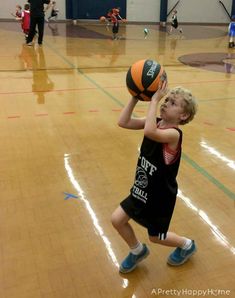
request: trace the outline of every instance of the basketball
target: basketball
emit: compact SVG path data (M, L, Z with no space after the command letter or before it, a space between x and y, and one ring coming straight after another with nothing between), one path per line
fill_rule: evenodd
M161 65L157 62L153 60L140 60L133 64L129 69L126 76L126 85L131 95L136 98L143 101L150 101L153 95L158 89L164 81L167 81L167 76L165 71Z
M101 16L100 18L100 22L105 22L106 18L105 16Z

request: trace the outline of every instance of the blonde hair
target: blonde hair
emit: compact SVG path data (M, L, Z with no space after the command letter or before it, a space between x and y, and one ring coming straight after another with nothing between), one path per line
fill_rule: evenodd
M192 95L191 91L180 86L179 86L172 89L171 88L170 94L177 95L179 95L182 99L184 103L183 106L184 112L189 115L186 119L182 120L179 124L183 125L188 123L193 120L194 117L198 109L196 100L194 96Z

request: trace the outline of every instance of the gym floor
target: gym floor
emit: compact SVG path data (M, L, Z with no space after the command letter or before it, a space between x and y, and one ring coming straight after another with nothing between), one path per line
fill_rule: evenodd
M44 45L29 47L24 44L24 37L17 22L0 22L0 132L1 144L0 162L1 166L0 179L1 192L0 207L0 298L136 298L177 296L182 297L202 296L207 297L235 297L235 231L234 227L235 203L235 49L228 49L227 26L209 26L183 25L183 34L174 33L170 35L157 25L121 24L119 40L112 40L111 28L96 22L79 22L75 24L51 22L45 25ZM170 230L195 240L198 247L197 253L181 267L173 268L165 263L172 248L154 245L150 243L145 229L132 222L139 239L148 244L151 254L131 273L123 275L118 273L118 265L128 253L128 247L110 224L110 216L122 199L126 197L133 182L139 147L144 132L119 129L117 122L121 110L130 97L125 84L126 73L131 64L142 59L152 59L162 63L167 73L170 88L180 85L190 89L199 101L199 111L192 123L182 127L184 133L183 154L178 178L179 194ZM141 117L145 115L148 103L139 102L135 114ZM145 38L143 31L147 26L149 33Z

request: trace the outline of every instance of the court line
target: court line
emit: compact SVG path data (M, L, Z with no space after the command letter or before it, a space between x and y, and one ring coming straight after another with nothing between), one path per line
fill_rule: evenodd
M16 91L4 92L0 92L0 95L12 95L27 94L31 94L36 92L41 93L48 92L46 93L63 92L69 92L78 91L89 90L93 90L97 89L97 85L96 87L88 87L74 88L68 89L70 88L64 89L57 89L49 90L29 91ZM215 98L202 99L198 99L198 101L201 103L199 104L204 103L216 101L225 100L235 100L235 96L231 97L227 97ZM126 85L112 86L108 85L110 86L106 86L102 87L104 90L107 89L119 89L126 88ZM86 76L84 73L83 74L79 68L79 72L84 76ZM207 81L207 83L211 82L213 81ZM181 83L183 84L187 84L186 81L185 83ZM201 83L199 80L197 83ZM174 83L174 85L177 85L177 83ZM93 81L92 84L94 84ZM189 81L188 84L190 84Z
M204 169L197 164L196 162L191 159L184 153L183 153L181 157L197 171L200 173L211 182L231 199L235 200L235 193L234 193L227 188L219 181L210 174ZM77 72L84 76L87 80L97 87L101 92L105 94L121 107L124 107L124 104L118 99L111 94L102 87L80 69L78 68L71 62L65 57L51 47L47 44L48 47L65 62L73 68L77 70Z
M235 200L235 193L234 193L227 188L219 181L208 173L205 169L201 167L193 160L189 158L186 154L182 153L182 159L184 160L200 173L215 185L230 198L234 200Z

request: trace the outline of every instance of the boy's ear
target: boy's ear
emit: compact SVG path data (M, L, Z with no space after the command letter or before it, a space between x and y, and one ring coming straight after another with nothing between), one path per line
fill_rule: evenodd
M182 113L180 116L181 121L182 120L185 120L189 118L190 114L186 113Z

